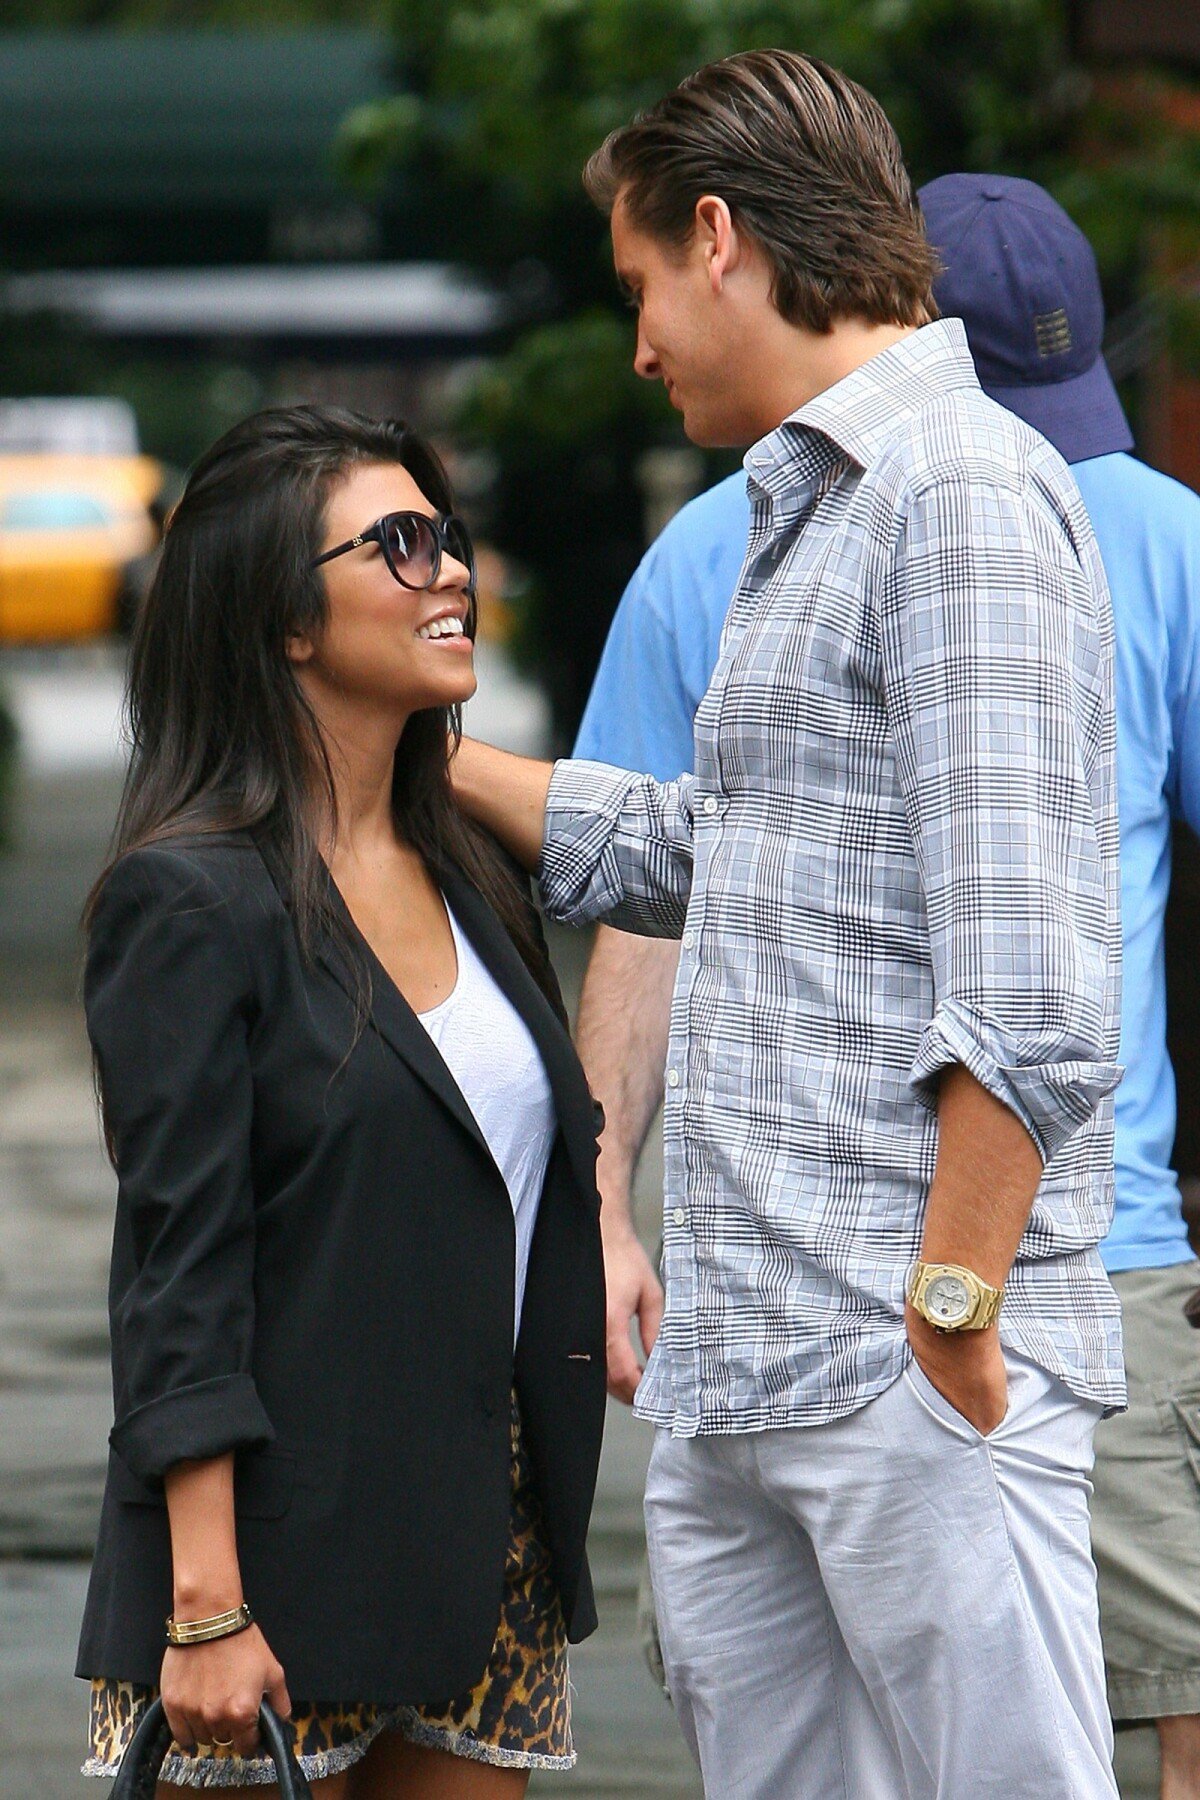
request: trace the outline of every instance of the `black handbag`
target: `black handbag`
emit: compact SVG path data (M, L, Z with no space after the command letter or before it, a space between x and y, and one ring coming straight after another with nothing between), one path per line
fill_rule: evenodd
M123 1756L112 1793L112 1800L153 1800L156 1782L172 1741L172 1731L166 1719L161 1700L157 1697L146 1709ZM259 1712L259 1728L263 1748L275 1766L281 1800L312 1800L310 1786L295 1760L284 1726L272 1708L264 1702Z

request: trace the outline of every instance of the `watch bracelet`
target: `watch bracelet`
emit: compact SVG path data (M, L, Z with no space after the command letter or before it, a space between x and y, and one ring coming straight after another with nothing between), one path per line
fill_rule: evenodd
M934 1261L918 1258L912 1267L905 1285L905 1297L936 1331L945 1335L955 1335L960 1332L991 1328L998 1320L1006 1292L1005 1284L995 1288L967 1265ZM968 1325L942 1325L928 1315L918 1301L918 1295L941 1272L951 1273L972 1283L985 1294L983 1317Z
M239 1633L249 1628L254 1622L253 1615L248 1605L243 1601L239 1606L205 1619L176 1622L172 1614L166 1621L167 1642L172 1647L185 1648L216 1641Z

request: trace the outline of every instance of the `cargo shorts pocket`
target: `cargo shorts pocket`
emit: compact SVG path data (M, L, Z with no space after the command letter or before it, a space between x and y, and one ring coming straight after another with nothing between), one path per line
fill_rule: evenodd
M1200 1493L1200 1382L1192 1381L1177 1393L1168 1398L1166 1405L1178 1433L1186 1463L1198 1491Z

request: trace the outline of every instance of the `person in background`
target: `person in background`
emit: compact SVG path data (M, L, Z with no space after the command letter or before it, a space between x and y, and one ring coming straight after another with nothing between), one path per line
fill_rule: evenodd
M1158 1721L1164 1800L1200 1797L1200 1436L1200 1337L1184 1318L1183 1305L1200 1283L1170 1162L1175 1128L1175 1082L1167 1052L1163 936L1173 818L1200 832L1200 497L1129 455L1133 440L1101 355L1103 312L1095 261L1080 231L1041 188L1011 178L952 175L920 190L928 231L946 266L933 289L942 313L962 318L984 390L1039 429L1071 464L1095 529L1111 590L1116 635L1117 739L1124 961L1120 1060L1127 1070L1115 1097L1116 1216L1101 1253L1122 1301L1130 1409L1097 1428L1092 1517L1110 1705L1118 1722ZM722 628L745 552L751 512L741 471L684 506L649 550L618 608L576 743L575 756L643 770L665 781L692 767L693 718L716 664ZM630 1182L663 1091L663 1069L678 945L599 927L580 1008L577 1037L593 1089L606 1107L599 1168L609 1296L609 1391L629 1400L640 1375L628 1330L635 1317L648 1352L661 1310L661 1289L630 1224Z
M616 273L638 308L636 370L664 383L694 443L747 445L753 531L714 677L696 716L696 774L665 783L593 762L541 766L465 740L451 768L462 805L538 875L550 916L682 939L666 1073L666 1312L636 1402L657 1428L645 1496L651 1567L671 1696L713 1796L997 1794L1075 1800L1115 1794L1087 1515L1094 1424L1125 1397L1117 1302L1095 1249L1111 1221L1120 945L1111 618L1103 568L1079 493L1055 450L981 391L960 322L934 319L932 255L892 128L865 90L813 58L765 50L704 68L606 143L587 168L588 191L610 215Z

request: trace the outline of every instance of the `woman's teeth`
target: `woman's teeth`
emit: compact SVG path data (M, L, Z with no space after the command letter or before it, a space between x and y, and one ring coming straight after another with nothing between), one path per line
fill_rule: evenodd
M464 626L461 617L449 616L432 622L418 629L416 635L423 640L428 640L446 637L460 637L464 635Z

